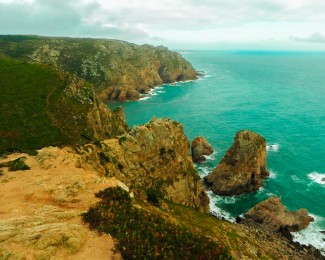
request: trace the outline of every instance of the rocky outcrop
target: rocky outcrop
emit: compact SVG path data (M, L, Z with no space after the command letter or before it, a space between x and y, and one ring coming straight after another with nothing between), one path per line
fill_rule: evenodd
M191 150L192 158L194 163L199 163L205 160L206 160L206 157L205 156L211 155L214 151L212 147L207 141L204 137L200 136L194 139L191 144Z
M91 165L105 176L115 176L127 184L130 188L145 191L150 188L155 190L175 202L194 207L205 213L209 213L209 200L203 186L200 178L193 165L189 152L189 143L184 133L182 125L176 122L166 119L154 119L142 126L135 126L128 134L122 135L117 139L110 139L103 141L99 144L92 144L77 148L84 162Z
M263 179L267 177L269 173L268 174L266 163L266 140L261 136L249 130L243 130L236 133L233 145L228 150L218 165L211 174L205 177L206 182L214 193L221 195L236 195L257 190L263 183Z
M310 216L308 214L306 209L300 209L296 211L288 211L282 203L280 198L276 197L272 197L264 201L263 201L245 213L245 217L251 219L256 222L266 226L270 229L274 231L294 231L299 231L306 228L314 219Z
M47 64L76 75L94 84L97 89L98 97L103 100L115 100L122 101L139 99L141 94L148 93L150 89L163 83L168 83L193 79L197 79L197 74L190 63L183 58L180 54L170 51L164 47L154 47L150 45L138 45L116 40L63 38L58 38L31 36L0 36L0 53L4 54L10 57L20 58L33 63Z

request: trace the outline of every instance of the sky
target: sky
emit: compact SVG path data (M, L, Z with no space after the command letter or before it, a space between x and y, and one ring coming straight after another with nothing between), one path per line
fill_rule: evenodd
M87 37L118 39L141 44L163 45L173 49L197 49L230 50L248 49L275 50L325 50L325 0L158 0L17 0L0 0L0 34L28 34L52 36Z

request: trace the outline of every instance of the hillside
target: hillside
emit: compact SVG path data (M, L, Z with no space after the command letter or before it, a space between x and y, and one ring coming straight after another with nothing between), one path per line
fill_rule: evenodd
M51 147L40 149L37 157L24 154L13 154L5 159L0 159L0 163L14 160L25 156L25 163L31 167L28 171L10 171L3 167L3 176L0 176L0 202L1 206L0 217L0 259L19 259L27 256L31 259L108 259L121 259L121 253L114 254L114 248L118 248L126 260L131 252L138 259L143 259L143 246L148 253L159 254L161 259L183 258L191 251L202 256L195 259L220 259L254 259L323 259L311 248L300 248L283 237L255 225L250 227L225 221L202 213L190 207L157 197L151 193L143 197L114 177L100 177L98 172L75 151L67 147L62 149ZM105 189L121 187L128 192L108 191L96 199L93 194ZM95 230L89 230L87 223L83 222L83 214L87 211L95 218L87 218ZM110 199L103 204L105 197L111 195ZM128 196L133 197L128 205ZM103 215L97 215L100 208ZM95 210L89 211L90 206ZM160 247L155 247L157 242Z
M32 63L36 63L47 64L68 72L94 84L98 96L103 100L134 100L139 98L141 94L146 93L153 87L165 83L170 83L176 81L195 79L198 75L190 63L183 58L180 54L170 51L164 47L155 47L148 45L141 46L117 40L92 39L84 38L60 38L33 36L0 36L0 53L9 57L16 58Z
M123 113L119 110L112 112L101 102L97 100L93 85L70 74L47 67L43 65L31 64L6 58L0 57L0 97L1 101L0 106L0 154L6 151L13 151L38 149L47 145L79 144L86 143L98 139L109 138L124 133L127 129L124 119Z

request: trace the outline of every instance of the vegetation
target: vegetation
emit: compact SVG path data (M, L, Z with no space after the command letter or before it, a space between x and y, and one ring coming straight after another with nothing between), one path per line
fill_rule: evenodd
M21 157L16 159L15 160L3 163L0 163L0 167L9 167L9 171L27 170L31 169L30 168L29 166L25 164L24 159L26 158Z
M141 208L133 206L131 199L126 191L119 187L115 188L108 188L96 194L96 197L103 199L97 205L91 208L84 214L83 219L90 224L90 228L96 228L98 231L110 234L118 240L117 249L125 259L231 259L224 247L219 245L208 237L194 233L190 229L180 225L173 224L159 215Z
M99 145L99 142L94 137L94 130L88 122L88 114L94 107L95 93L84 91L88 95L82 97L78 96L79 90L93 88L91 84L81 80L64 72L47 67L43 65L29 64L24 62L6 58L0 56L0 101L0 154L15 152L26 152L33 155L37 153L35 150L50 145L56 146L72 144L81 144L93 141ZM70 95L69 88L75 88L76 95ZM75 85L71 85L73 81Z

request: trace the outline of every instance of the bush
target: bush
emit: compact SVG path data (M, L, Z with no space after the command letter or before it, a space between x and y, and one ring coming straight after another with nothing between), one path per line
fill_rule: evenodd
M151 188L149 188L146 192L148 202L155 206L159 206L160 204L160 199L162 198L162 194L156 190Z
M29 166L25 164L24 159L25 158L21 157L16 159L15 160L0 164L0 167L9 167L9 171L27 170L31 169L30 168Z
M116 247L124 259L231 259L228 255L224 247L220 246L209 238L193 233L191 230L179 225L174 224L157 215L137 207L133 207L131 200L127 192L119 187L116 188L108 188L95 195L103 200L91 208L83 216L83 220L90 224L90 228L96 228L98 231L110 234L118 240Z

